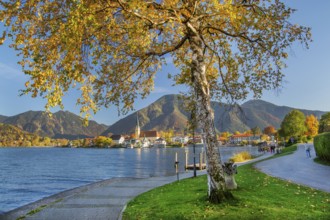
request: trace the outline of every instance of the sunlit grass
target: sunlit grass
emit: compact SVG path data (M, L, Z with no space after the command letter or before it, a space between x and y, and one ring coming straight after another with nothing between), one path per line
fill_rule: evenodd
M210 204L207 200L207 179L205 175L200 177L187 179L157 188L139 196L129 203L123 215L123 220L132 219L234 219L330 219L330 193L320 191L307 187L302 186L271 177L253 168L253 165L249 164L238 168L238 173L236 176L236 181L238 185L238 189L233 191L235 200L218 205Z

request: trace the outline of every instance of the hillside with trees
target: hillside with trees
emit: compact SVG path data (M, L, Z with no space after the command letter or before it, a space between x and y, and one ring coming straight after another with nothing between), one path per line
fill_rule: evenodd
M228 105L217 102L212 102L212 106L214 110L215 120L215 126L218 132L223 132L227 131L233 133L237 131L243 132L252 128L257 127L263 129L269 126L273 126L275 129L280 128L282 121L287 114L295 108L284 106L278 106L268 102L260 100L251 100L239 106ZM150 105L138 111L131 114L112 125L102 134L106 135L109 133L122 134L131 133L134 131L138 114L140 125L142 130L153 130L164 131L172 129L177 132L184 132L187 128L187 121L190 120L190 114L185 110L183 101L179 95L166 95L156 101ZM313 115L318 118L327 112L300 109L298 109L306 115Z
M44 112L40 111L30 111L10 117L6 117L1 123L9 124L13 125L25 131L36 134L43 137L57 138L63 138L72 140L74 139L94 137L97 136L107 129L106 125L99 124L94 121L89 121L88 126L84 126L82 118L70 112L66 111L59 111L55 113L50 116Z
M2 123L2 121L3 121L8 117L6 116L0 115L0 123Z
M51 139L48 137L41 137L35 134L30 133L22 130L12 125L0 123L0 147L7 146L14 146L14 147L18 146L22 147L41 146L59 146L66 145L68 141L61 139L56 139L58 140Z
M94 121L90 121L87 127L83 127L83 119L73 113L66 111L60 111L55 113L50 117L42 111L30 111L10 117L4 116L0 116L1 123L14 125L24 131L36 134L43 137L58 138L63 138L71 140L96 137L101 135L106 136L110 134L128 134L133 133L136 125L137 115L138 114L140 125L142 130L151 130L164 131L173 130L177 133L184 133L187 129L188 120L190 120L190 113L185 110L184 106L184 102L179 95L165 95L153 103L146 107L129 115L110 126L99 124ZM244 132L253 128L258 127L263 129L271 125L275 129L279 129L285 116L295 108L284 106L278 106L271 103L260 100L251 100L239 106L228 105L217 102L212 102L215 116L215 126L218 132L223 132L227 131L233 133L237 131ZM298 109L307 116L312 115L319 118L327 112Z

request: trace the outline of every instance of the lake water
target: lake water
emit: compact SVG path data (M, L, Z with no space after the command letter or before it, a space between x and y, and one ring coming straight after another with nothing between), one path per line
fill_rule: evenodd
M189 164L193 163L193 147L187 147L185 148L159 148L137 149L91 149L69 148L0 148L0 212L5 212L57 193L93 182L116 177L131 177L144 178L154 176L162 176L175 175L174 163L175 159L175 153L178 152L179 164L180 172L184 172L185 155L185 151L188 151L189 157ZM242 151L248 151L252 154L258 154L257 148L253 147L221 147L220 150L223 163L227 161L233 154ZM196 147L196 162L199 162L199 153L204 149L201 147Z

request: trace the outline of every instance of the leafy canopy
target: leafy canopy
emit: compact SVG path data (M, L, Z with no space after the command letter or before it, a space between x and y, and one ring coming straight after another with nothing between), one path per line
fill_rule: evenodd
M30 78L23 93L30 93L33 97L42 96L48 100L47 109L58 105L62 106L61 97L70 89L75 88L81 90L81 97L76 101L81 107L81 112L89 116L90 110L97 111L99 107L113 105L126 112L132 109L135 98L139 96L146 97L154 88L153 79L155 74L166 62L166 56L171 56L180 73L172 75L177 84L193 85L190 74L192 53L189 41L192 31L202 37L207 75L212 98L244 99L251 90L256 98L260 96L263 89L272 89L281 85L283 74L281 70L285 65L284 61L288 56L286 49L295 41L299 41L307 47L310 40L310 29L287 22L294 11L278 0L157 0L78 0L59 1L37 0L9 0L0 2L0 20L6 25L0 43L7 37L12 40L11 46L20 53L22 68Z
M304 134L307 130L305 123L306 119L304 113L298 110L293 110L287 114L283 120L281 124L281 132L282 136L287 137L298 137L304 135Z
M265 133L263 134L272 135L276 133L276 130L274 126L270 125L266 127L265 127L263 132Z
M305 122L307 130L306 135L313 137L317 135L318 133L319 126L319 122L317 118L317 117L312 114L311 115L307 115L306 117L306 121Z
M321 117L319 124L319 131L317 132L321 133L326 132L330 132L330 112L326 112L328 113L323 114Z

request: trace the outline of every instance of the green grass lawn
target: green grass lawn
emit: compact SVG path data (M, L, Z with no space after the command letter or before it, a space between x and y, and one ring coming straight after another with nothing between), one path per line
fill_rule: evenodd
M154 189L137 197L129 203L123 215L123 220L132 219L214 219L281 219L330 219L330 193L323 192L268 176L265 174L254 169L252 163L238 168L238 173L236 176L236 181L238 185L238 189L233 191L235 200L218 205L210 204L207 200L207 179L205 175L195 178L186 179Z

